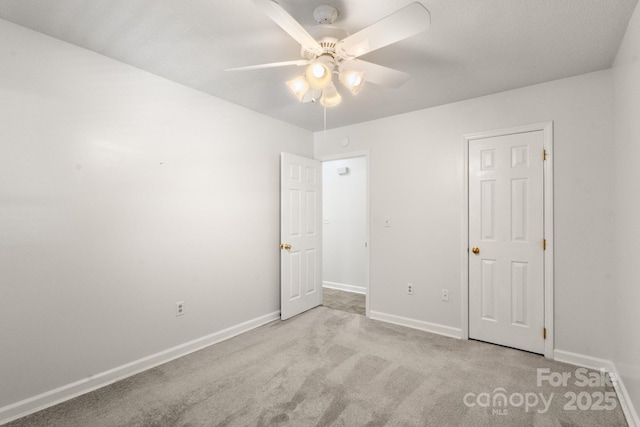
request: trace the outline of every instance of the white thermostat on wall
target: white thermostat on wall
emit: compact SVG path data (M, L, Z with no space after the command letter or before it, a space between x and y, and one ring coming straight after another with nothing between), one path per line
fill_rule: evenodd
M337 168L337 173L340 175L347 175L349 172L349 168L347 167L339 167L341 168Z

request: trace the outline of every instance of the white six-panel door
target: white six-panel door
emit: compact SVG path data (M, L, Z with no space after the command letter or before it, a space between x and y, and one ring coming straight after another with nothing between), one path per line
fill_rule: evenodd
M322 169L319 161L287 153L281 153L281 319L287 319L322 304L322 229L321 221Z
M476 339L543 354L545 349L543 335L544 321L544 218L543 131L532 131L471 140L469 147L469 337Z

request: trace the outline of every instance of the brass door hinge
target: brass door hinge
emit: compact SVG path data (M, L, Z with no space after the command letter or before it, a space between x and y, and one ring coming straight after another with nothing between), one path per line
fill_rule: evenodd
M547 247L546 243L546 239L543 239L542 246L543 250L546 250L546 245Z
M545 326L543 329L543 339L546 340L547 336L547 331Z
M545 159L546 161L547 155L546 149L543 149L542 152L542 158L543 162Z

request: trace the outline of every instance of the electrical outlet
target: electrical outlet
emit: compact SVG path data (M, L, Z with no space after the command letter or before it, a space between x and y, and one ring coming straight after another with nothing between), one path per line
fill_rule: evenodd
M447 289L442 289L441 294L441 300L445 302L449 302L449 290Z
M184 301L178 301L180 302L176 302L176 316L179 316L184 314Z
M411 283L407 283L407 288L406 290L408 295L413 295L414 289L414 285Z

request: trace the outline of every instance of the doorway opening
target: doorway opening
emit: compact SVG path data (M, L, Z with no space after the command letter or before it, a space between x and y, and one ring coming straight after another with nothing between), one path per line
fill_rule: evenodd
M368 316L369 310L369 188L368 154L361 154L322 159L322 223L322 269L323 303L326 307Z

